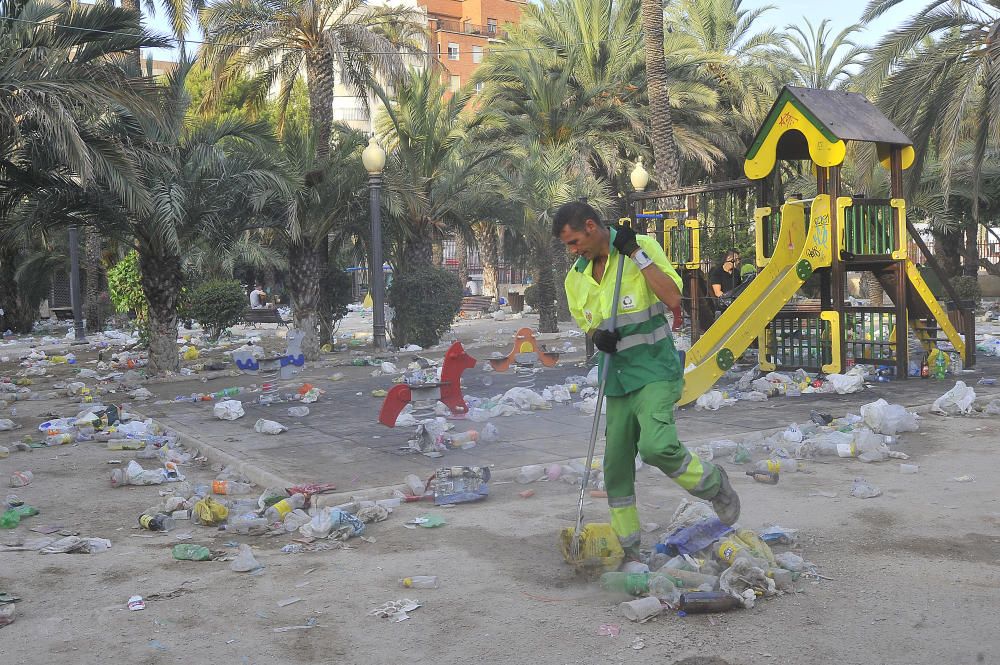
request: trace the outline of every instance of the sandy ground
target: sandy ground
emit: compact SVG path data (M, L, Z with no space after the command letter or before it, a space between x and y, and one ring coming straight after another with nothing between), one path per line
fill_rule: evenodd
M445 510L418 503L401 507L385 522L368 527L373 542L351 541L349 549L282 555L287 538L244 537L184 522L169 534L151 534L136 527L138 514L159 500L159 487L111 488L109 459L128 460L134 453L107 451L94 442L12 454L0 462L0 483L16 470L31 469L36 477L31 486L10 491L42 511L12 531L0 531L0 544L36 535L29 528L52 524L82 535L110 538L114 548L102 554L48 555L0 550L0 591L20 595L15 623L0 630L0 663L245 664L298 663L659 663L693 665L784 663L849 665L994 662L1000 646L995 609L1000 605L1000 500L996 490L1000 472L995 450L1000 419L983 417L947 418L926 415L919 433L904 435L900 446L920 468L918 475L901 475L897 461L868 466L854 460L805 463L805 472L784 475L777 487L755 484L730 464L730 475L743 500L742 526L756 529L772 523L802 530L798 552L816 564L828 581L799 581L799 593L760 602L754 610L682 618L670 613L644 625L631 624L614 612L621 599L574 575L558 554L556 535L575 518L576 491L567 483L534 483L535 497L521 499L522 485L494 483L489 500ZM638 471L639 504L644 522L666 523L684 495L656 470ZM169 550L180 541L234 553L233 543L250 542L264 570L250 574L231 572L228 563L174 561ZM460 324L458 334L466 341L497 348L522 322ZM366 616L370 609L403 596L417 599L423 605L401 624ZM66 401L18 402L18 419L31 429L50 412L69 411ZM848 496L854 477L863 477L885 490L881 497L862 501ZM401 590L398 578L426 574L440 576L439 590ZM436 529L406 529L402 522L430 511L443 515L448 524ZM184 469L193 483L208 482L215 473L208 464ZM587 508L588 521L606 521L605 501L593 498ZM130 613L124 605L131 595L147 596L147 610ZM602 623L621 626L618 638L597 635ZM0 434L0 445L20 438L28 429ZM278 633L274 629L311 624L311 628ZM952 479L973 473L973 483ZM177 394L194 389L178 383ZM4 363L0 375L17 369Z
M100 555L47 555L0 551L0 590L21 596L16 624L0 629L2 663L214 663L642 663L964 663L993 662L998 646L995 609L1000 603L1000 503L997 496L997 419L926 417L919 433L906 435L901 446L921 468L918 475L902 475L896 462L868 466L853 460L806 464L806 472L785 475L778 486L757 485L730 467L744 506L742 525L755 528L775 522L802 530L801 553L832 581L799 582L800 593L762 602L754 610L683 618L670 614L644 625L631 624L614 613L619 599L574 576L555 548L556 533L574 517L575 491L564 483L535 483L535 497L519 499L519 484L497 484L486 503L436 510L448 523L437 529L405 529L401 522L428 511L427 505L407 505L368 531L376 542L352 541L350 549L289 555L278 552L286 538L241 537L186 523L170 534L149 534L134 526L140 511L158 501L158 487L110 488L108 460L130 457L89 443L13 454L0 462L0 479L17 469L30 468L37 478L31 486L13 491L43 512L0 536L4 541L30 535L29 527L54 523L85 535L111 538L113 549ZM230 572L227 562L174 562L169 551L183 533L214 550L226 550L231 542L251 542L264 570L256 575ZM666 524L683 494L654 470L639 471L640 505L644 521ZM371 608L401 597L416 598L424 605L402 624L365 616ZM440 590L404 591L396 580L415 573L439 575ZM852 479L860 475L884 489L884 496L863 501L849 496ZM125 610L126 600L132 595L166 594L139 613ZM33 421L56 405L42 401L19 404L24 421ZM607 514L602 500L592 500L587 518L602 522ZM622 626L617 638L597 635L604 622ZM187 471L196 482L212 478L210 467ZM273 629L312 621L313 628L277 633ZM952 478L974 473L975 482L959 483ZM280 608L278 602L294 597L302 600ZM838 496L810 496L818 490ZM645 648L632 649L638 637Z

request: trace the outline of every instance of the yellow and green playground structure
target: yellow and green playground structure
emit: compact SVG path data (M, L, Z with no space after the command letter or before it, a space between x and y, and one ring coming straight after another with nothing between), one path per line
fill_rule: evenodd
M898 380L908 377L908 341L911 331L927 354L941 341L949 341L968 368L974 365L975 335L973 310L960 301L946 278L939 279L948 297L940 303L909 256L912 242L922 255L928 270L941 271L907 215L902 172L914 163L912 141L861 94L789 86L783 89L750 146L743 165L748 180L636 194L634 202L687 199L684 209L646 210L636 215L638 225L655 218L668 257L690 282L688 310L692 317L692 345L686 356L685 388L679 404L690 403L710 388L757 339L761 370L799 369L830 374L845 371L849 361L888 368ZM706 330L699 323L698 289L694 286L701 269L701 229L694 194L722 191L727 187L756 186L758 203L754 215L757 276ZM885 200L845 194L841 182L841 168L850 142L873 143L881 165L889 171L890 196ZM776 170L781 160L809 160L817 181L815 198L776 200ZM846 284L848 272L874 272L892 305L853 306L848 302ZM791 302L805 282L816 276L820 298Z

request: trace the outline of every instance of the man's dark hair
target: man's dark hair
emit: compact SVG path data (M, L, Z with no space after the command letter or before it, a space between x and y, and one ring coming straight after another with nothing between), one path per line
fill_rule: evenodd
M590 205L581 201L572 201L561 206L556 212L553 218L552 229L553 236L558 238L563 230L567 226L576 231L584 230L587 219L592 219L600 228L605 226L598 212Z

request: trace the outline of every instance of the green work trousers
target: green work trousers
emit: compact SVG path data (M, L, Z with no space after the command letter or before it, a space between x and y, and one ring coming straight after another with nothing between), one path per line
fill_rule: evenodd
M604 476L611 516L611 523L624 549L631 554L637 553L641 533L635 495L635 458L637 453L643 462L659 469L692 495L704 499L712 499L720 488L721 474L713 464L702 461L688 450L678 439L674 417L674 405L681 395L683 380L654 382L624 396L607 397L606 432L606 444L604 460Z

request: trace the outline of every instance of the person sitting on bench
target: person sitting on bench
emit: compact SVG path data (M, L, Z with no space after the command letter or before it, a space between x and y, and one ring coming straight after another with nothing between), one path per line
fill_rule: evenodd
M268 307L267 302L268 297L261 284L257 283L254 290L249 295L251 309L264 309Z

